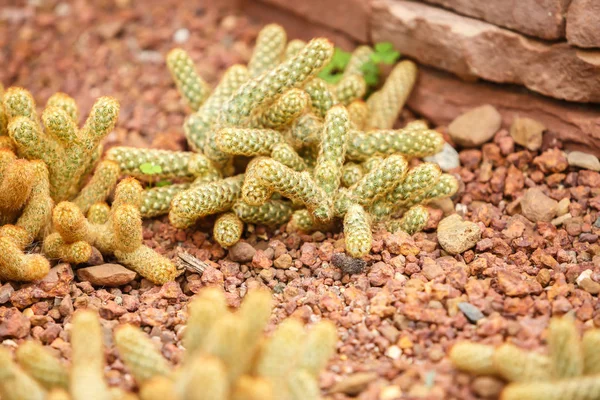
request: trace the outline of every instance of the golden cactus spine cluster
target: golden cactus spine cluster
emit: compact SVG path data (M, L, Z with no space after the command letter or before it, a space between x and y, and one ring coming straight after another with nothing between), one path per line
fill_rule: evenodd
M450 352L450 359L456 368L478 375L495 375L503 378L510 383L503 389L500 398L504 400L534 400L561 399L592 400L600 397L600 378L598 364L598 346L600 335L600 329L589 329L581 340L578 330L572 317L567 316L560 318L552 318L548 328L548 356L533 352L528 352L510 344L504 344L498 347L468 342L455 343Z
M119 262L137 272L150 281L161 284L174 279L177 272L173 263L142 243L142 232L140 206L142 201L142 187L134 178L127 178L118 184L115 192L115 196L112 206L108 212L105 204L95 204L88 213L90 220L86 219L83 213L73 202L60 202L53 211L53 224L56 232L49 235L44 242L44 252L51 258L61 259L68 262L79 263L88 261L92 254L92 245L105 254L113 254Z
M3 105L8 118L8 133L15 144L20 156L32 160L43 160L49 169L50 193L55 201L69 200L79 192L82 179L92 168L102 150L100 142L113 128L118 117L119 105L115 99L108 97L100 97L93 106L89 116L81 129L76 126L77 121L72 119L78 115L74 103L63 93L50 100L42 115L43 129L39 118L35 112L35 104L31 95L25 89L14 87L8 89L3 97Z

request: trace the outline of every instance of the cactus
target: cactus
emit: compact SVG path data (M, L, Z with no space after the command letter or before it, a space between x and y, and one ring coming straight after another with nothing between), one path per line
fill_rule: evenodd
M417 67L412 61L402 61L395 66L382 88L371 96L367 102L370 112L370 117L367 123L367 127L371 129L391 129L410 93L416 80L417 74Z
M153 149L147 149L127 147L114 147L107 151L106 159L117 163L123 173L140 180L145 180L157 178L163 179L178 178L192 180L200 176L205 176L216 172L214 167L209 159L201 154L189 152L183 152ZM149 164L160 167L161 172L151 175L149 175L142 170L144 164Z
M600 330L594 329L587 331L581 340L572 317L566 316L561 318L551 318L548 329L548 344L549 356L523 350L511 344L503 344L497 347L467 342L461 342L454 345L450 352L450 360L459 369L479 375L497 375L511 382L503 389L500 398L511 400L523 399L527 400L564 399L590 400L600 398L600 381L597 368L595 369L598 351L597 346Z
M187 118L184 125L184 130L187 141L190 146L194 151L199 152L204 150L207 138L211 129L217 120L221 109L223 105L228 99L241 85L249 79L249 74L247 68L241 65L232 65L224 74L220 82L202 106L198 110Z
M196 220L205 216L225 211L231 208L240 195L241 191L241 187L244 179L244 174L196 186L175 195L171 203L171 209L169 213L169 220L175 227L184 228L191 226Z
M62 363L42 345L33 341L27 341L19 346L16 352L16 359L22 368L32 377L42 385L45 389L50 390L54 388L58 388L67 389L69 384L68 368Z
M297 117L301 114L308 104L309 96L305 91L295 88L287 91L278 98L267 108L258 113L249 124L250 127L275 128L279 128L289 124Z
M495 350L493 346L468 342L459 342L453 345L450 351L449 357L456 368L478 375L492 375L496 374L496 369L494 366L493 359Z
M43 256L36 254L25 254L24 250L38 237L43 237L50 218L53 203L50 194L48 171L45 164L41 161L31 161L20 159L11 151L7 149L0 149L0 279L20 281L29 281L42 278L50 269L49 263Z
M398 153L410 158L417 157L426 157L440 152L444 142L442 136L438 132L431 130L426 130L408 126L398 130L376 130L367 132L355 131L351 131L350 136L351 139L348 145L347 155L352 160L363 161L375 155L382 156Z
M37 382L14 363L8 350L4 348L0 348L0 393L2 399L11 400L45 400L45 391Z
M350 187L357 183L364 175L365 172L361 165L351 162L347 162L342 168L341 184L346 187Z
M178 88L180 93L182 93L186 103L193 111L197 111L206 99L210 90L207 84L199 75L195 69L193 62L187 53L181 49L177 48L170 51L167 56L167 65Z
M334 96L331 92L326 82L319 78L313 78L304 85L304 90L308 95L310 99L310 107L313 113L320 118L324 118L327 112L336 102Z
M333 216L332 200L323 190L316 186L313 180L307 172L300 173L293 170L276 161L269 159L260 159L256 165L256 179L262 182L264 186L289 198L303 203L316 219L322 222L328 222Z
M102 400L111 398L109 390L103 375L105 362L102 329L98 315L90 310L81 310L74 314L73 319L73 326L71 331L72 361L70 372L70 382L69 389L73 400L82 400L88 398L92 392L95 399Z
M362 98L366 92L367 85L362 75L355 74L344 76L336 86L334 92L334 96L338 102L346 106L355 100ZM395 121L396 116L394 116Z
M365 127L369 114L369 110L367 105L364 101L360 100L353 100L347 107L350 119L352 124L352 128L356 130L361 130Z
M214 240L223 247L227 248L235 244L240 240L243 233L244 223L235 213L228 212L219 216L215 222L213 230Z
M315 169L313 173L316 184L324 190L327 195L332 196L339 187L342 174L342 169L345 158L349 121L347 110L343 107L336 106L330 109L327 113L325 120L323 135Z
M257 38L256 45L248 65L248 69L251 77L256 77L272 69L278 65L284 53L286 46L287 36L285 30L280 26L276 24L268 24L260 32Z
M243 201L239 200L233 205L232 209L238 217L245 223L260 224L272 226L280 225L288 221L291 216L293 210L290 202L279 200L269 200L258 206L249 205Z
M554 378L568 378L578 376L583 373L584 365L584 356L582 346L577 329L573 321L567 316L562 318L555 318L551 320L548 329L548 343L551 361L551 368Z
M372 237L370 220L368 215L362 206L358 204L352 204L344 215L344 233L346 245L346 249L349 255L356 258L362 257L368 254L371 249Z
M86 262L92 254L92 246L107 254L113 254L124 265L132 269L151 281L157 283L163 283L175 279L176 271L173 263L153 250L142 244L142 232L140 206L142 199L142 189L140 184L132 178L127 178L119 183L116 189L114 201L107 216L98 216L99 210L106 210L101 206L96 206L89 212L94 214L94 222L106 220L102 223L93 223L86 219L81 211L74 203L62 202L57 205L53 212L53 224L56 231L47 237L44 243L44 253L52 258L59 258L68 262L79 263Z
M278 95L289 89L300 86L317 73L329 60L333 53L333 47L327 39L318 38L310 41L297 55L243 84L225 105L221 115L222 124L229 127L238 126L246 121L253 111L270 102Z
M429 218L429 213L427 209L421 205L417 205L407 210L401 218L397 220L392 220L386 223L386 226L390 232L394 233L400 230L410 234L413 234L422 230L423 230L427 223Z
M19 155L30 160L39 159L45 162L49 170L50 194L55 201L67 200L74 197L79 191L82 178L93 169L93 165L101 148L100 142L113 128L118 117L119 105L115 99L108 97L100 97L94 105L83 127L78 129L74 120L73 101L63 94L57 96L43 112L41 120L45 128L43 131L39 118L35 112L35 104L30 94L22 88L13 87L8 89L3 98L3 103L8 115L8 133L16 145Z
M168 214L171 202L175 195L189 188L191 184L187 183L182 183L178 184L175 184L162 187L156 187L144 190L142 197L142 203L140 207L141 215L144 218L149 218L161 215Z
M337 337L335 325L328 321L319 321L307 330L299 320L287 319L268 337L264 333L272 312L271 292L264 290L250 290L237 311L231 312L227 310L225 294L221 288L211 287L202 290L188 305L189 314L183 340L186 350L183 362L173 368L149 337L139 328L128 324L117 327L114 332L114 341L117 353L138 386L141 399L214 399L259 400L320 398L318 376L335 352ZM136 399L135 395L116 388L109 388L103 375L105 361L102 329L97 313L90 310L79 310L74 314L71 335L72 363L70 367L64 365L39 344L27 342L17 349L17 364L12 361L9 352L0 348L0 392L4 399L83 399L91 396L95 399Z

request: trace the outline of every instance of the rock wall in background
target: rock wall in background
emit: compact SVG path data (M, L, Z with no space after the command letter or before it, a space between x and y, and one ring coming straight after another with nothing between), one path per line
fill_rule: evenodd
M308 39L317 35L327 35L343 48L350 48L357 43L391 41L403 55L429 67L422 67L417 86L408 104L412 110L438 124L445 124L467 109L485 103L492 104L501 112L504 125L508 127L516 116L525 116L539 120L569 148L586 148L600 155L600 0L423 0L417 1L395 0L300 0L240 0L239 4L247 13L266 22L282 23L293 37ZM449 72L444 74L429 66Z

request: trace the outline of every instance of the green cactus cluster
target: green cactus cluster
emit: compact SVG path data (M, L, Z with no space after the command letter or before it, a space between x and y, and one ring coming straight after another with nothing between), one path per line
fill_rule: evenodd
M242 236L242 223L276 225L289 222L289 227L306 231L334 227L336 219L348 222L344 234L351 237L348 252L357 258L370 252L371 229L380 224L394 230L401 229L413 233L425 227L428 218L427 209L419 205L434 199L453 195L459 187L454 176L443 174L432 164L426 163L409 170L407 161L440 152L443 142L442 136L421 121L415 121L400 129L392 128L416 80L416 66L411 61L403 61L394 68L387 82L366 101L362 99L366 91L363 66L374 52L369 46L360 46L351 57L341 79L332 85L317 76L332 58L334 48L328 40L317 38L307 43L299 40L287 41L286 32L279 26L271 23L260 32L248 68L238 64L226 71L220 82L210 94L182 49L174 49L167 57L167 64L180 91L193 112L184 123L184 130L192 153L123 148L109 149L107 159L117 162L127 174L143 179L139 166L149 162L162 167L158 178L176 178L185 182L171 188L153 188L143 212L144 217L168 213L170 222L177 228L189 228L199 219L212 214L219 214L213 233L216 241L227 248ZM232 169L234 157L251 158L244 171ZM425 174L434 169L433 177ZM192 183L201 178L203 183Z
M166 56L166 64L191 113L183 128L191 151L174 151L117 146L103 154L102 139L115 127L120 105L111 97L98 98L84 124L79 128L79 111L74 99L61 92L52 96L39 116L32 96L24 88L12 87L2 93L0 105L0 232L0 276L24 281L40 278L51 264L40 255L24 254L35 239L43 239L43 251L47 257L75 263L88 262L94 247L159 284L175 277L174 265L141 242L141 219L168 214L172 226L186 229L208 215L217 215L213 231L215 240L225 248L234 245L243 236L244 224L280 225L288 222L288 228L305 231L331 229L343 221L349 255L361 258L371 250L371 231L379 226L412 233L424 228L429 214L422 204L437 198L451 196L459 187L455 178L427 163L408 169L409 160L438 153L444 143L441 135L419 120L399 129L392 128L416 79L416 66L408 60L397 65L382 88L363 101L367 87L364 67L374 52L366 45L354 51L341 78L333 84L318 77L331 60L335 48L327 39L317 38L307 42L287 39L286 31L272 23L261 31L248 66L236 65L229 68L215 87L211 88L196 70L191 57L183 49L174 49ZM152 186L156 180L174 181L166 186ZM116 191L111 208L104 202ZM149 184L145 189L135 179ZM122 175L127 178L116 186Z
M600 343L600 329L588 329L581 338L572 316L555 317L550 320L547 333L548 354L527 351L509 343L505 343L497 347L471 342L458 342L450 349L450 359L456 368L477 375L487 375L499 377L508 382L499 397L503 400L591 400L600 398L600 356L598 350Z
M188 319L183 339L186 352L182 363L175 368L165 359L147 334L138 327L127 324L115 328L113 340L118 355L139 388L138 394L107 385L104 375L105 362L104 337L98 314L90 310L79 310L73 315L71 334L71 366L62 362L47 348L32 340L26 341L17 348L14 362L9 350L0 347L0 395L7 400L67 399L148 400L160 399L235 400L247 399L252 400L316 400L321 398L318 376L336 350L337 334L335 325L328 321L316 322L307 330L299 320L289 318L281 322L274 332L268 336L263 333L271 316L272 306L271 293L266 290L250 290L235 313L228 310L224 290L217 288L205 288L188 304Z

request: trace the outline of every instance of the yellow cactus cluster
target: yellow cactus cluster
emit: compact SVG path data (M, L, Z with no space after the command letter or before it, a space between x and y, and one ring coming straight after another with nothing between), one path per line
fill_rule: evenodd
M600 329L591 329L586 331L581 339L573 318L569 316L551 319L547 333L548 355L524 350L507 342L498 347L468 342L460 342L454 345L450 352L450 359L458 369L478 375L491 375L500 377L510 383L503 389L500 398L504 400L592 400L600 398L600 358L598 350L600 346Z
M52 218L54 227L56 231L48 236L44 242L44 253L51 258L59 259L77 264L87 262L92 255L92 247L96 247L101 253L113 255L122 264L137 272L148 280L160 284L173 280L177 273L175 265L170 261L142 243L142 220L140 210L142 202L142 188L139 182L132 178L126 178L117 185L114 200L110 209L106 203L96 203L90 208L87 219L75 203L65 201L60 203L54 208Z
M308 330L296 319L285 319L269 337L263 333L271 315L272 303L270 291L261 290L250 291L236 312L228 311L224 292L217 288L205 288L188 305L189 316L183 340L186 351L184 361L175 368L164 358L148 335L139 328L128 324L115 328L114 341L118 355L139 387L139 393L135 394L108 385L104 376L105 358L102 328L97 313L82 309L74 314L71 333L72 358L70 367L60 361L45 347L33 341L27 341L16 349L16 363L6 349L0 349L0 395L7 400L68 399L76 400L88 398L114 400L138 399L147 400L161 399L232 400L316 400L321 398L318 380L319 374L335 352L337 338L336 327L329 321L317 322Z
M114 99L107 97L99 98L81 130L77 125L79 113L75 100L63 93L57 93L50 97L40 119L37 113L35 103L30 93L20 87L12 87L5 91L0 88L0 279L9 279L19 281L28 281L42 278L50 268L50 262L38 254L26 254L27 248L36 240L43 240L51 228L51 215L54 201L71 199L85 212L92 204L104 201L116 184L120 172L117 164L109 162L98 162L102 152L101 140L112 130L118 116L119 106Z

